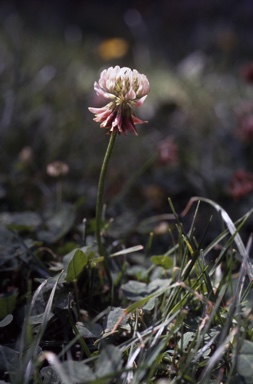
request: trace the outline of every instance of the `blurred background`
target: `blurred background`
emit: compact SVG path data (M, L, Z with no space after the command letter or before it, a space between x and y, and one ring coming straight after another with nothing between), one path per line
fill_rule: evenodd
M141 0L137 1L33 0L0 0L0 207L2 212L37 211L42 213L58 199L75 205L80 217L94 218L96 191L99 172L109 137L93 119L87 108L102 105L92 88L102 70L114 65L127 66L147 75L151 86L151 91L144 105L136 114L141 118L148 120L148 124L137 127L139 136L118 136L106 181L105 198L112 216L124 217L121 225L153 215L169 212L168 196L179 211L183 210L189 198L196 195L210 198L223 205L236 220L253 206L253 189L253 4L251 0L208 0ZM251 232L250 222L247 230Z

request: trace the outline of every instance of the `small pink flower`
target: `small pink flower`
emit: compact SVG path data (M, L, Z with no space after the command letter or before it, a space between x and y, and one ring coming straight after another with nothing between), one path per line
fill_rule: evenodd
M47 167L47 174L52 177L57 177L64 176L69 172L69 168L67 164L61 161L55 161L53 162L48 164Z
M239 135L242 140L243 141L247 143L249 141L253 139L253 114L246 116L242 119L240 127Z
M250 62L242 67L240 71L241 73L242 78L248 83L252 84L253 82L253 62Z
M178 159L178 149L174 141L173 137L169 136L168 137L161 141L158 145L159 162L162 164L168 164L168 163L172 164L176 164Z
M246 102L244 103L237 109L236 114L238 127L237 130L237 135L243 142L248 143L248 142L253 140L253 104L251 100L250 102Z
M229 189L230 193L233 197L235 199L239 199L249 194L253 191L253 174L244 170L240 169L235 172L230 182Z
M142 124L147 122L136 117L133 111L133 107L138 107L142 106L150 90L149 82L147 78L144 74L140 74L137 70L131 70L131 68L115 66L116 67L111 67L101 72L99 81L94 83L94 88L98 96L100 96L112 100L108 104L101 108L89 108L90 112L94 113L95 115L94 121L101 123L99 127L109 129L110 133L117 131L120 135L122 133L127 134L128 131L133 132L136 136L137 134L135 127L136 124Z

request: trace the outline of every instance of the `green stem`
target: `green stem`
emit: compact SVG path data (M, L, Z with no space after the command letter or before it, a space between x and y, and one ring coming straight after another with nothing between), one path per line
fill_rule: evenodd
M110 139L108 145L103 162L101 169L98 186L97 200L96 209L96 233L98 248L100 256L104 256L105 266L107 273L109 274L108 263L107 256L105 250L103 246L101 235L102 210L103 206L103 195L105 178L107 170L108 165L114 144L116 138L117 132L117 130L110 135ZM111 277L108 275L109 279Z

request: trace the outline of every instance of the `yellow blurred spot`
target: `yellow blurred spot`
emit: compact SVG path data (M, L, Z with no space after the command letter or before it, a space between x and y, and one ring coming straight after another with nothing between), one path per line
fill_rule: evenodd
M127 52L129 48L129 44L128 43L125 39L119 38L113 38L105 40L103 42L99 44L98 48L98 52L101 58L105 60L108 60L123 57Z

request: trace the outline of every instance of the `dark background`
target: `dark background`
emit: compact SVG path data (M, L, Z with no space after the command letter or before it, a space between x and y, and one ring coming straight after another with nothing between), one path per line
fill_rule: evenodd
M253 44L253 32L252 27L253 5L251 0L243 0L239 2L235 0L212 0L208 1L194 0L188 0L126 1L106 1L56 0L52 1L48 0L42 1L36 0L26 1L2 0L0 6L1 17L2 23L10 14L18 13L24 24L33 30L39 30L47 34L62 34L68 25L78 25L85 34L96 34L105 37L109 37L114 35L131 37L133 30L139 38L146 38L148 43L153 45L156 49L164 52L169 60L179 60L192 50L203 49L208 52L217 53L226 45L227 50L232 49L233 42L236 46L237 55L248 57L252 54ZM129 10L135 10L139 12L146 29L142 30L137 21L130 32L126 20L127 15L131 18Z
M55 181L48 177L46 167L51 161L62 160L71 167L64 186L64 199L74 202L81 198L80 209L83 215L94 215L97 180L108 137L94 122L87 108L98 103L92 86L103 68L118 64L136 68L147 75L151 84L151 91L143 108L138 111L141 118L149 120L147 125L140 128L138 137L119 138L109 170L106 194L108 200L118 196L130 178L153 157L158 143L171 136L178 147L179 160L177 166L155 164L146 171L141 172L136 185L128 196L128 206L138 207L143 206L147 215L168 210L167 197L172 197L178 209L183 209L189 198L194 195L206 196L223 204L238 215L251 207L252 181L246 198L240 196L240 209L234 210L234 197L230 187L234 172L242 168L252 173L251 144L242 143L238 138L238 107L252 99L252 87L242 79L240 68L251 63L253 55L253 1L188 0L103 1L1 0L0 5L1 68L0 127L0 162L1 206L3 211L19 211L25 209L42 210L54 196ZM118 57L106 57L99 51L101 43L120 37L128 46L127 54ZM22 161L22 150L27 147L32 151L32 161L28 166ZM191 71L198 75L188 76Z

